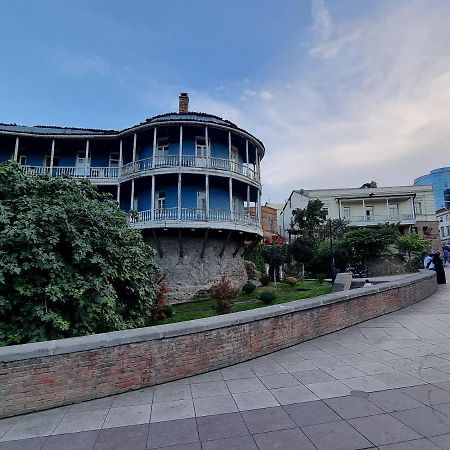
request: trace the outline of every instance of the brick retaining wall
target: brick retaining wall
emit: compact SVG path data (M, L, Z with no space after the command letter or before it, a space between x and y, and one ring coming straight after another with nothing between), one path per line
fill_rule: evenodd
M353 290L247 311L186 322L89 336L0 348L0 418L106 396L174 380L245 361L352 325L402 308L426 298L438 289L434 272L424 271L399 281L380 284L372 287Z

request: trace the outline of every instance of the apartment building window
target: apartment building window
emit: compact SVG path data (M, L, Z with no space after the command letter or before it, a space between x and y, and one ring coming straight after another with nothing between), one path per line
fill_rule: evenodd
M25 166L27 163L27 157L23 155L20 155L18 161L21 166Z
M448 225L447 227L446 225L447 232L447 236L449 236L450 234L450 225Z
M374 219L374 207L372 206L366 206L365 215L366 220L371 221L375 220Z
M440 227L441 235L442 238L445 237L445 230L443 226Z
M414 210L416 215L422 215L422 203L420 202L415 202L414 205Z
M350 219L351 215L351 207L347 206L346 205L343 209L343 218L346 219Z
M411 232L417 234L418 234L418 230L417 227L413 226L412 228L411 226Z
M120 159L120 154L117 152L111 152L109 158L109 167L119 167Z
M156 195L155 204L156 202L156 208L159 209L165 209L166 205L166 197L165 192L161 191L162 192L158 192L154 195Z
M161 157L168 156L169 148L169 140L168 136L163 138L159 138L157 142L156 155L154 156Z
M440 216L439 221L442 222L443 222L443 216Z
M271 232L275 232L274 221L273 219L269 218L268 223L270 233Z

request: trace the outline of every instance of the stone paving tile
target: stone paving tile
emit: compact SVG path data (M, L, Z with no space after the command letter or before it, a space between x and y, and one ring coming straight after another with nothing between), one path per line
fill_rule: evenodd
M395 369L385 364L378 362L366 362L368 363L356 364L354 366L355 368L363 372L368 375L374 375L395 371Z
M450 434L445 434L447 435L442 435L429 438L432 442L439 446L440 449L450 450Z
M402 388L399 389L400 392L405 394L413 398L426 405L432 405L450 402L450 393L438 387L427 384L429 385L424 385Z
M306 387L302 385L297 386L270 390L271 393L281 405L287 405L297 403L301 403L316 400L319 398L314 394Z
M189 444L199 442L199 435L198 435L196 419L192 418L190 419L184 419L167 422L153 423L149 426L147 442L147 449Z
M85 411L108 410L111 406L114 400L114 397L105 397L107 398L102 398L72 405L69 410L69 413L75 413Z
M419 439L417 440L398 443L393 444L383 445L378 448L381 450L439 450L439 447L426 439Z
M106 418L104 423L103 428L122 427L122 426L135 425L149 423L150 419L151 412L152 406L149 404L145 405L139 405L127 406L115 408L111 408Z
M179 400L167 402L153 404L151 415L150 422L157 422L181 419L190 418L195 417L194 407L192 398L187 400Z
M407 395L403 394L397 390L385 390L387 391L374 392L370 393L367 399L382 409L386 412L392 412L399 411L421 407L422 403L419 402L411 397Z
M345 379L342 380L342 382L353 390L359 390L367 392L386 390L390 389L391 387L380 381L374 376L360 376L362 377L357 377Z
M286 387L290 387L300 385L300 383L297 378L288 373L284 374L277 374L273 375L261 376L259 378L268 389L274 389Z
M264 384L258 378L254 377L255 378L250 378L230 380L226 381L229 391L233 394L263 390L267 390Z
M334 410L338 414L344 419L348 419L362 417L379 414L382 414L384 411L366 399L353 396L347 396L324 400L326 404Z
M384 350L378 350L376 351L367 353L366 356L371 359L379 362L386 363L393 360L402 359L402 357L391 352Z
M407 373L414 377L422 380L428 383L433 383L437 382L450 381L450 375L434 368L420 368L422 369L412 370L408 371Z
M105 429L100 431L93 450L123 450L127 449L138 450L142 450L146 449L149 424L144 425L137 425L125 427Z
M233 367L225 368L220 370L222 376L224 380L228 380L244 378L248 378L255 377L255 375L253 371L249 368L248 367L244 367L232 366Z
M354 450L372 447L372 444L345 421L335 421L337 422L332 422L302 427L302 430L319 450Z
M449 417L450 417L450 403L444 403L446 404L433 405L433 409L442 413Z
M306 387L312 391L317 397L322 399L326 398L330 398L344 396L350 394L351 390L349 387L340 381L329 381L331 382L315 383L306 385Z
M83 411L74 413L66 414L63 419L59 422L58 426L54 429L53 434L61 434L95 430L101 429L108 413L108 410L94 410L92 411Z
M283 408L279 407L274 407L272 408L261 409L250 411L245 411L241 413L241 415L250 433L254 434L291 428L295 428L297 426Z
M225 414L203 417L196 417L199 435L201 441L225 439L227 438L234 437L244 436L249 434L248 429L240 413L228 413L230 414Z
M223 381L223 377L222 376L221 371L217 370L213 371L202 374L197 375L187 378L190 384L194 384L210 382L219 381Z
M154 388L145 388L140 390L139 390L117 395L112 403L111 408L149 404L151 404L153 400Z
M192 398L191 389L190 385L168 386L162 385L156 387L154 393L153 402L156 403L167 402L171 401L191 399Z
M335 379L321 369L313 369L315 370L310 370L297 372L293 372L292 375L300 381L304 385L315 383L325 382L330 381L335 381Z
M10 418L0 419L0 439L2 438L4 434L11 429L13 425L15 425L17 421L18 423L19 418L17 417L12 417Z
M413 376L403 372L395 371L396 372L391 372L375 375L374 374L375 379L376 379L392 388L398 388L412 386L421 385L425 383L423 381Z
M341 367L329 368L324 368L323 371L324 371L334 378L340 380L348 378L356 377L361 376L367 376L367 374L351 366L339 366Z
M279 406L278 402L269 391L258 391L254 392L248 392L244 393L232 394L235 401L239 410L242 411Z
M343 361L337 358L331 356L327 358L322 358L317 360L313 360L312 362L316 368L322 369L329 368L344 366L345 366L349 365Z
M206 397L202 398L194 399L194 403L195 413L196 417L206 416L220 414L228 413L237 412L238 410L237 406L231 394L230 395L222 396Z
M375 445L380 445L393 443L422 438L419 434L396 419L388 414L381 414L383 415L378 415L354 419L350 419L348 422Z
M405 424L425 437L429 437L437 435L450 433L450 418L436 410L429 407L422 407L414 409L392 413L393 416Z
M316 424L324 423L341 420L341 417L337 414L327 405L322 401L315 401L306 403L289 405L283 407L295 423L300 427Z
M286 370L282 365L278 364L266 364L260 366L252 367L252 369L255 373L257 376L270 375L277 374L286 373ZM286 364L290 364L292 363L284 363ZM298 363L294 363L292 364L297 364Z
M437 368L441 366L447 366L448 364L448 360L432 355L428 355L430 356L413 357L409 358L421 364L421 368Z
M301 361L293 362L289 362L281 363L285 370L286 370L291 373L296 372L298 372L308 370L312 370L316 369L316 368L315 364L311 361L305 360L299 360Z
M450 392L450 382L446 381L444 382L439 382L433 383L434 385L435 386L448 392Z
M225 381L215 381L213 382L207 382L196 384L191 385L192 396L194 399L197 398L207 397L221 395L225 395L230 394L230 392Z
M331 356L327 353L322 351L322 350L317 349L315 350L300 350L296 352L300 355L300 356L306 360L311 360L325 358ZM450 360L450 353L448 359Z
M235 437L221 440L211 441L207 441L202 443L202 449L205 450L258 450L253 437L249 436L244 436L242 437Z
M274 431L261 434L257 434L253 436L259 450L315 450L316 447L312 444L303 432L298 428L294 428L292 429Z
M94 431L91 431L75 433L50 436L43 446L41 450L92 450L97 439L99 433L98 429Z
M4 442L0 442L0 450L40 450L47 440L47 437L40 437L36 438L26 439Z

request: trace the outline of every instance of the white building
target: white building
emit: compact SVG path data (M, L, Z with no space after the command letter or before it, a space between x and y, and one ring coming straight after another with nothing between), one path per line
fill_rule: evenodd
M450 245L450 210L443 208L436 211L436 215L438 223L439 229L440 238L443 245Z
M380 187L304 190L294 190L286 202L281 212L278 224L282 235L289 239L289 233L293 211L298 208L305 209L309 200L317 199L321 200L328 211L328 218L335 219L344 219L348 221L349 226L356 227L378 226L387 223L398 223L401 233L416 232L422 237L433 241L433 248L440 248L438 225L436 216L432 186L399 186L395 187Z

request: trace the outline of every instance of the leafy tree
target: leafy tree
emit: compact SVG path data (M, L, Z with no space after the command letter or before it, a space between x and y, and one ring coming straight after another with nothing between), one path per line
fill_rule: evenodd
M262 243L258 243L250 252L246 257L246 259L254 263L256 267L260 272L265 273L266 270L265 263L263 255L263 250L266 246L266 245Z
M308 200L307 208L303 209L298 208L293 211L293 217L291 223L291 234L298 234L313 237L317 237L320 232L321 228L325 223L327 215L327 211L324 207L323 202L318 199Z
M325 273L329 276L333 276L331 269L332 256L334 257L335 267L341 271L345 271L346 268L349 262L350 257L348 249L341 240L333 242L333 256L331 252L330 240L325 240L318 243L315 252L308 265L308 270L315 274Z
M265 245L262 251L262 255L266 263L270 265L273 269L274 277L274 281L276 284L276 269L286 263L287 257L287 245Z
M430 242L426 240L421 239L417 233L411 233L398 237L396 243L397 248L402 252L406 252L408 255L408 259L411 259L411 254L414 253L420 255L428 251L430 246Z
M0 346L111 331L144 326L149 317L157 289L158 269L153 261L153 250L143 242L141 234L129 227L128 219L110 195L100 193L90 182L67 179L24 175L15 163L0 164Z
M289 253L295 261L301 264L307 265L315 253L316 243L315 239L309 236L300 236L288 246L288 251Z

